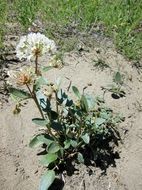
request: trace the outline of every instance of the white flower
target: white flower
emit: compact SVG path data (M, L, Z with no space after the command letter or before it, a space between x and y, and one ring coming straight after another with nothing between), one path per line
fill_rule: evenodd
M33 58L39 57L45 54L46 53L50 54L55 52L56 50L56 46L54 41L49 39L44 35L39 33L30 33L26 36L22 36L19 43L16 48L16 53L17 57L21 60L22 59L26 59L31 60Z

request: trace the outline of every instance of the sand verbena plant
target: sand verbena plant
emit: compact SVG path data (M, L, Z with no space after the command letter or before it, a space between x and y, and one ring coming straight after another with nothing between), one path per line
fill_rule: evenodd
M55 180L55 176L65 169L66 171L66 167L71 160L75 160L80 163L85 163L88 159L95 163L99 156L98 156L100 152L105 154L107 150L104 150L104 146L102 149L102 144L109 145L109 141L113 139L112 136L119 138L116 132L115 125L122 119L118 116L114 116L112 110L105 107L103 102L99 98L80 92L76 86L72 86L72 89L75 96L75 100L70 99L64 90L60 88L61 83L60 80L56 80L54 84L49 82L44 76L44 72L55 67L61 66L61 61L57 59L55 54L56 50L56 46L54 41L49 39L42 34L38 33L31 33L26 36L21 37L20 42L16 48L17 56L20 60L27 59L31 61L31 67L28 66L18 71L9 71L10 80L9 89L12 97L18 101L18 106L24 99L34 100L36 106L40 113L40 117L31 119L42 130L30 142L30 147L37 147L43 145L45 154L41 156L40 163L48 169L41 178L39 190L47 190ZM51 57L49 64L45 67L39 66L39 59L42 55L46 54Z

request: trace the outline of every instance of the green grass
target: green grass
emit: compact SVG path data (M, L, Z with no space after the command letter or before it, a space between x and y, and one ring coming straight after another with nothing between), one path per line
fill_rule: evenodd
M119 50L130 59L138 59L142 58L142 12L141 14L142 6L142 0L16 0L12 1L13 9L17 15L16 18L23 28L27 29L35 18L40 18L44 22L46 31L48 35L56 40L59 44L63 46L63 50L69 51L73 48L76 42L75 33L74 31L88 31L93 23L100 23L104 26L105 30L105 34L111 37ZM6 11L6 5L5 0L1 0L3 6ZM2 36L1 31L0 36ZM1 19L4 20L5 18Z
M27 29L31 24L34 20L38 14L39 11L38 10L40 7L40 5L42 9L43 7L41 6L43 1L41 0L15 0L13 4L13 8L16 13L17 17L18 22L19 21L23 28Z
M2 48L3 44L2 45L5 30L5 24L7 19L7 15L8 9L6 8L8 8L7 4L4 0L0 0L0 48Z
M103 0L103 1L100 0L100 3L96 15L97 13L97 20L101 21L105 24L106 28L106 33L113 38L115 43L119 50L125 54L128 58L133 59L138 59L142 56L142 30L141 31L141 32L137 31L141 28L142 29L142 14L141 12L142 8L142 0L111 0L107 1Z

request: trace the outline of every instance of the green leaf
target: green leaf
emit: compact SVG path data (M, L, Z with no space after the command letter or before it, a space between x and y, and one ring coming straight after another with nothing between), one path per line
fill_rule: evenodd
M59 157L64 157L64 148L60 148L60 152L57 154L60 155ZM60 153L61 154L59 154L59 153Z
M63 96L62 93L63 95L62 89L61 89L57 92L57 96L59 100L61 100Z
M43 67L42 70L44 72L46 72L54 68L53 66L45 66L47 67Z
M111 117L111 113L104 112L100 112L100 117L106 120L110 119Z
M114 82L117 83L121 84L122 82L122 77L120 73L121 72L117 72L114 77Z
M58 118L58 113L52 110L50 111L51 117L54 121L55 120Z
M47 119L35 118L31 120L34 122L32 123L36 123L34 124L41 126L45 126L49 124L49 121Z
M78 128L80 126L76 124L72 124L68 126L70 128L75 129L73 128Z
M59 143L58 145L56 142L52 142L48 148L48 153L55 153L59 151L60 149Z
M48 165L56 160L57 160L58 157L57 154L47 154L45 155L44 155L40 161L41 164L45 166L49 166Z
M67 149L70 147L71 143L69 139L68 139L64 141L64 148Z
M30 141L29 145L32 149L34 146L34 148L39 146L44 143L37 138L40 136L37 136L35 137Z
M93 96L89 95L85 95L88 105L89 110L95 109L94 108L96 104L95 98Z
M59 76L59 78L57 78L56 83L57 88L59 91L62 81L62 80Z
M56 131L62 131L63 129L61 124L57 122L52 122L52 124L51 128L52 128Z
M15 97L17 97L23 100L26 99L31 98L31 95L27 92L23 90L18 89L11 87L9 87L9 92Z
M87 113L89 110L88 103L86 98L85 95L82 95L81 100L81 106Z
M47 98L43 93L42 91L37 91L36 94L37 99L39 104L42 109L43 110L47 108Z
M88 133L84 134L86 135L81 136L81 137L86 144L89 144L90 140L90 137Z
M50 136L46 135L47 136L43 135L38 135L36 136L30 141L29 145L31 148L35 148L43 144L45 144L49 146L53 141L53 140Z
M39 89L41 85L47 85L48 83L47 79L43 77L39 77L35 82L34 86L35 90L38 90Z
M20 102L22 99L18 97L13 95L14 94L10 94L10 96L13 101Z
M72 147L76 148L78 144L77 143L75 140L71 140L70 142L72 146Z
M79 91L77 87L73 86L72 85L72 89L75 95L80 99L81 99L81 96Z
M98 127L99 126L103 124L104 122L105 124L106 119L102 118L96 118L95 123Z
M77 158L79 162L80 163L84 163L84 159L82 154L80 153L77 154Z
M48 189L54 181L55 179L55 172L52 170L48 170L41 178L39 190L48 190Z

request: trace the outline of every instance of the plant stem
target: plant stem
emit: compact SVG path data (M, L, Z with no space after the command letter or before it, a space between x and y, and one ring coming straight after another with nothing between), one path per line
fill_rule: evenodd
M38 55L36 55L35 60L35 74L39 75L38 74Z
M56 111L58 115L58 118L57 119L59 123L59 114L58 101L57 92L55 90L55 97L56 101L55 99L56 103Z
M44 115L38 102L36 95L34 91L32 92L29 86L28 85L27 83L26 86L28 89L31 95L31 96L33 99L41 115L43 119L45 119ZM48 130L48 132L56 141L57 139L53 133L52 134L51 128L47 126Z
M35 93L34 91L32 92L28 84L26 84L26 86L28 89L31 95L31 96L33 99L42 117L44 120L44 116L39 104Z
M77 140L79 143L79 139L82 131L82 125L83 127L82 121L82 117L81 115L80 126L78 132Z
M44 119L44 115L38 101L36 95L34 91L33 92L33 98L35 102L40 113L43 119Z
M26 82L26 87L27 87L29 92L30 92L31 97L33 98L33 95L31 90L28 84Z

